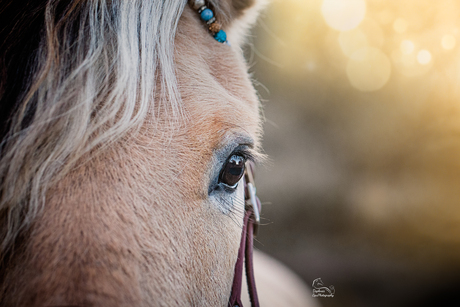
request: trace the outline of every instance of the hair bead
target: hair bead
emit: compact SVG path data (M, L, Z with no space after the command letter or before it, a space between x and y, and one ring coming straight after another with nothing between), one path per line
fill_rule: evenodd
M210 25L216 21L215 17L213 17L205 23L207 23L207 25Z
M198 10L200 8L205 5L205 1L203 0L192 0L191 2L190 0L192 8L196 10Z
M221 25L219 23L215 22L214 22L210 24L208 29L214 34L215 34L221 30Z
M198 14L200 14L205 10L207 9L207 6L204 5L200 7L197 9Z
M190 0L189 3L192 8L199 14L201 19L208 25L208 28L212 35L218 42L225 43L228 45L230 45L228 41L227 42L227 37L226 33L222 29L221 25L218 23L216 21L215 15L213 11L205 5L205 0Z
M216 40L222 43L225 43L227 41L227 37L226 33L222 30L221 30L215 34L214 37Z
M207 21L212 20L210 19L214 17L214 16L213 12L208 8L207 8L201 12L200 15L202 20Z

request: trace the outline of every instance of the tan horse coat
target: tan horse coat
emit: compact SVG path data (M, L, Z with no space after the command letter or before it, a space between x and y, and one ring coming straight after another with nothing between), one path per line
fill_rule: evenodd
M62 178L48 188L43 209L32 222L28 230L20 234L21 244L17 246L1 280L2 294L0 302L4 306L227 306L241 233L242 207L236 203L227 215L220 209L225 199L211 198L208 190L212 171L216 164L216 152L241 144L251 147L256 156L260 146L261 124L258 99L250 81L240 47L243 43L246 30L254 21L261 4L250 0L214 1L216 12L228 34L233 47L217 43L205 29L194 11L186 6L179 22L175 42L175 60L178 89L181 95L184 118L171 121L168 106L159 106L154 120L146 120L139 133L122 138L93 157L85 156Z

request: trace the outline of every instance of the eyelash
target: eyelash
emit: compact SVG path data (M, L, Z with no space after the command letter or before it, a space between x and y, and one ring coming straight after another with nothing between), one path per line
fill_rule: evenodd
M247 148L237 148L232 152L228 158L225 163L227 163L230 158L234 155L238 155L243 157L245 160L246 161L250 160L251 161L255 161L255 157L251 150Z

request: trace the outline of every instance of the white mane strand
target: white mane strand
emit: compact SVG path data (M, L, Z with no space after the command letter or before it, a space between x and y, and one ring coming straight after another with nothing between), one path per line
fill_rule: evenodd
M139 129L149 115L154 115L159 106L153 103L165 104L161 110L170 110L172 118L180 118L182 114L174 67L174 40L177 24L187 1L117 0L93 0L89 1L74 1L57 17L58 5L63 6L62 1L48 1L46 5L44 31L37 30L36 35L43 33L36 58L32 59L34 72L29 78L28 91L17 97L17 112L13 115L11 127L3 143L0 164L1 192L0 201L0 234L3 239L0 251L0 261L20 231L28 226L45 202L45 194L52 181L66 173L83 155L119 140L128 132ZM158 101L157 85L161 85L163 94Z

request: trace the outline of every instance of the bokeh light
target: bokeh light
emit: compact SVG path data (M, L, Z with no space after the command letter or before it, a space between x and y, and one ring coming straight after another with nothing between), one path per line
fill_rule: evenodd
M380 25L373 19L369 17L366 17L361 23L359 26L359 30L360 28L366 36L369 45L377 48L381 48L383 45L385 41L385 39L383 31Z
M452 289L444 286L452 283L445 276L460 276L460 254L460 165L458 161L460 142L457 137L460 133L460 1L446 0L409 0L401 1L367 0L361 2L361 9L353 9L353 1L293 0L275 0L267 15L273 19L257 33L258 49L270 62L255 56L259 73L258 80L271 91L267 97L267 119L276 124L271 132L279 134L279 140L266 153L284 153L274 157L278 176L264 176L264 180L275 182L266 190L274 204L283 204L273 217L285 214L286 224L280 225L272 234L289 233L279 243L293 242L291 252L298 256L290 263L301 272L308 283L326 271L314 270L322 259L328 259L324 265L337 281L344 278L338 290L354 284L356 288L336 300L324 300L324 307L380 306L420 306L430 289ZM341 254L339 250L358 237L357 246L368 244L374 246L375 254L369 256L352 247ZM403 276L407 277L405 285L414 289L395 292L394 281ZM303 259L328 244L324 253L311 261ZM301 235L300 227L309 227L303 240L290 241L285 239ZM374 296L361 289L364 284L376 284ZM353 253L357 254L348 265L341 261ZM294 196L288 211L287 190ZM389 272L387 264L395 261L394 273ZM329 253L332 242L337 242L339 248ZM378 257L385 258L385 263L378 268ZM334 266L329 266L332 255L337 255ZM460 306L459 302L453 305L434 304L438 306ZM406 298L418 298L412 301L402 299L403 293ZM349 229L358 231L347 237ZM434 303L444 295L436 295ZM274 250L288 250L277 246Z
M368 43L366 35L361 30L357 28L349 31L341 32L339 35L339 44L344 54L349 57L357 50L366 47Z
M398 33L404 33L407 29L407 23L405 19L401 18L397 18L394 22L393 25L393 29Z
M415 46L413 42L409 40L403 40L400 47L403 54L411 54L414 50Z
M352 85L360 91L374 91L383 87L389 79L391 72L391 65L387 56L379 49L372 47L365 47L354 52L351 56L346 69L347 75Z
M352 54L361 49L371 47L378 49L390 60L390 79L403 77L412 78L434 73L444 76L448 76L451 81L460 82L460 73L456 73L454 62L460 61L460 54L451 51L456 50L460 33L460 24L456 25L457 16L460 12L460 6L446 0L440 0L445 4L434 5L427 0L416 1L410 0L406 5L379 0L274 0L274 7L280 18L275 27L283 38L282 42L278 39L279 46L271 49L272 53L266 55L272 63L283 67L292 72L314 74L332 79L336 78L341 72L349 86L358 89L346 72ZM417 5L418 10L407 10L408 6ZM375 87L377 91L383 87ZM451 58L447 58L448 51Z
M391 58L396 70L404 76L409 77L413 77L420 76L426 74L430 70L432 62L431 61L431 54L429 55L430 59L426 59L427 56L425 52L421 52L422 62L426 64L421 65L421 63L418 58L421 50L415 52L413 51L409 53L404 53L401 47L394 50L391 55Z
M383 25L386 25L392 22L394 18L394 13L391 11L387 9L386 9L382 11L377 15L380 23Z
M341 31L347 31L356 28L361 22L364 18L366 11L366 2L363 0L324 0L322 4L321 10L327 24L332 28Z
M454 48L456 44L456 40L454 36L449 34L442 36L441 44L444 49L449 50L453 49Z
M427 50L420 50L417 55L417 60L420 64L425 65L429 63L430 63L432 57L430 52Z
M383 31L377 23L371 19L365 18L357 28L348 31L344 31L340 32L338 39L340 47L344 54L349 57L357 50L369 46L379 48L383 45L384 39Z

